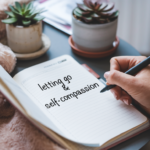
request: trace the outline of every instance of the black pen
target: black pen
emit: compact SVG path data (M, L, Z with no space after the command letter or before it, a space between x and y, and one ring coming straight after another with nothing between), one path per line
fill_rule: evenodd
M150 64L150 56L148 57L144 60L135 66L131 68L127 71L126 70L125 74L133 75L132 76L136 74L144 68ZM102 93L115 87L117 85L108 85L99 92Z

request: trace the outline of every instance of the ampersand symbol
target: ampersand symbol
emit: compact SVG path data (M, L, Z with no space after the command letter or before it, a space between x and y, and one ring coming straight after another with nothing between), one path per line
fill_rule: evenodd
M65 91L70 90L68 86L67 88L65 85L62 85L62 86Z

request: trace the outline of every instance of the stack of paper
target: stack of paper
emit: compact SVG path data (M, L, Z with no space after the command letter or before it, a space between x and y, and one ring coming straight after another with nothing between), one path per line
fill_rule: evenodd
M42 14L42 15L46 17L44 20L46 22L57 28L70 35L72 34L71 25L72 15L72 11L76 6L77 3L82 3L82 0L51 0L36 0L35 3L39 8L45 8L47 11Z

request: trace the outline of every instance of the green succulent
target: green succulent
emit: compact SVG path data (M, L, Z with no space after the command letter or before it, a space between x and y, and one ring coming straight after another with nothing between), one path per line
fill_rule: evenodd
M119 11L114 8L114 3L103 0L83 0L83 4L77 4L77 6L73 11L73 16L77 19L84 22L85 23L97 24L101 24L110 22L114 20L118 17L119 13Z
M21 5L19 2L15 2L15 6L9 5L9 7L11 11L5 11L5 12L8 16L8 18L1 21L6 24L11 24L23 26L28 26L34 24L35 24L39 21L43 20L45 18L39 14L41 14L41 13L45 11L46 10L41 9L37 9L35 8L37 7L33 6L33 2L29 2L31 3Z

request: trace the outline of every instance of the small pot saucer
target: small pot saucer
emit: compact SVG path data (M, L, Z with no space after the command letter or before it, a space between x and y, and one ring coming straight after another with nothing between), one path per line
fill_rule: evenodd
M113 41L113 46L110 50L99 52L90 52L84 51L80 49L79 49L76 47L75 46L74 42L72 38L72 36L70 36L69 39L69 43L72 49L72 50L74 53L83 57L90 58L103 58L108 56L114 53L116 50L119 44L119 42L120 42L118 37L117 36L114 42Z
M35 52L31 53L23 54L15 53L16 56L18 60L31 60L39 57L46 53L49 49L51 45L51 42L49 38L44 34L42 34L42 37L43 45L41 49Z

